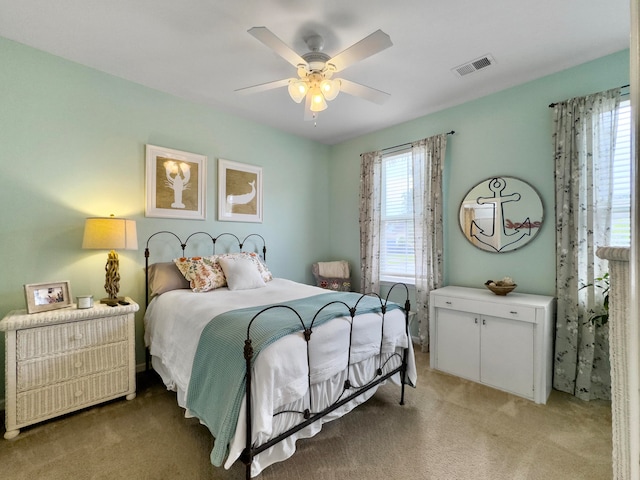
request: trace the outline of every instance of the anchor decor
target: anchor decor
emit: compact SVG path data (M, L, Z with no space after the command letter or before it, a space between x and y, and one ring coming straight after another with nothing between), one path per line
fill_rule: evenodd
M527 183L519 179L511 177L493 177L479 183L469 191L463 200L460 209L460 225L464 235L474 246L486 251L501 253L511 251L523 246L532 240L541 228L543 219L543 209L541 199L535 190Z

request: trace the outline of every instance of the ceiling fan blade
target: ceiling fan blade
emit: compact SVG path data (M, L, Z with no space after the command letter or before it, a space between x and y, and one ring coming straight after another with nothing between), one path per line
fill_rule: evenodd
M281 87L288 86L290 79L281 79L283 80L274 81L256 85L242 88L235 90L235 92L241 95L245 95L257 93Z
M375 54L393 45L389 36L381 30L377 30L371 34L335 56L327 62L336 66L336 71L340 71L359 61Z
M275 51L279 55L295 67L301 64L307 65L307 62L280 39L278 37L265 27L253 27L247 31L250 34L260 41L265 45Z
M375 103L380 104L385 103L390 96L388 93L344 79L340 79L340 91L355 96L360 97Z

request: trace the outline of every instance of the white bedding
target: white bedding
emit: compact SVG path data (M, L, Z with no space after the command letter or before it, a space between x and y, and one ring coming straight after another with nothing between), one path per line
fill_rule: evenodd
M204 293L194 293L189 290L173 290L153 299L145 313L145 341L150 350L154 369L160 374L167 387L177 392L178 405L186 409L186 398L193 360L201 332L210 320L221 313L239 308L273 304L330 292L320 288L277 278L262 288L232 291L222 288ZM302 404L308 388L306 344L300 332L282 338L263 350L255 362L253 380L254 398L259 398L260 402L252 402L253 414L253 438L261 443L287 428L296 420L285 415L273 418L273 412L286 405ZM314 330L310 344L312 363L312 391L333 393L341 391L343 379L338 377L347 365L350 317L341 317L332 320ZM351 361L354 378L364 374L365 370L372 367L380 347L380 314L358 315L354 322L354 343L351 349ZM391 310L385 317L383 351L386 355L409 346L407 379L415 386L416 374L412 344L406 337L404 315L401 310ZM256 457L252 466L252 476L258 475L266 466L289 457L295 450L295 439L312 436L320 430L321 423L317 422ZM225 467L229 468L245 447L244 401ZM373 394L374 389L325 418L325 422L344 414Z

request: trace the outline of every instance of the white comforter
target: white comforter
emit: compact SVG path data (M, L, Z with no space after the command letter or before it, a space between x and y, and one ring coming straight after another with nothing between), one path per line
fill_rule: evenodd
M239 308L273 304L325 293L324 289L277 278L260 289L233 291L223 288L204 293L194 293L188 290L173 290L153 299L145 313L145 342L150 348L154 368L161 376L167 387L177 392L178 404L186 410L186 398L193 361L201 332L210 320L221 313ZM255 362L253 388L258 402L253 402L253 438L261 443L269 438L278 426L274 425L273 412L280 407L300 400L308 390L306 348L302 333L286 336L263 350ZM330 321L314 330L311 343L312 371L312 384L325 382L346 368L349 339L350 317L342 317ZM380 349L380 313L356 316L354 324L354 343L351 350L351 363L364 362ZM387 353L409 346L408 380L415 385L416 373L412 346L406 335L403 311L394 310L386 314L383 344L383 351ZM252 477L270 464L288 457L295 451L295 437L276 448L263 452L252 466ZM230 453L225 464L226 469L237 459L245 445L244 401L235 436L230 446ZM321 429L320 424L299 433L298 437L309 437ZM352 409L355 405L347 405L326 421Z

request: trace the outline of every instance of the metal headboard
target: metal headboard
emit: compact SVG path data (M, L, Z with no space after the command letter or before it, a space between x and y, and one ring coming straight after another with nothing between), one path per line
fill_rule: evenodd
M149 302L149 275L148 271L150 252L149 245L151 240L156 236L166 234L172 236L178 243L182 251L182 256L185 256L185 252L190 240L195 237L201 235L208 237L211 242L211 254L216 254L216 242L222 237L233 237L237 243L239 251L243 251L243 247L251 237L256 237L261 240L262 248L262 257L266 262L266 244L264 238L260 235L255 233L247 235L241 241L239 237L232 233L225 232L214 237L207 232L197 232L190 234L183 242L177 234L169 231L160 231L151 235L147 240L145 247L145 305L148 306Z

